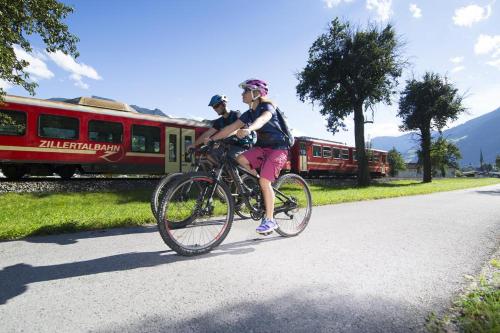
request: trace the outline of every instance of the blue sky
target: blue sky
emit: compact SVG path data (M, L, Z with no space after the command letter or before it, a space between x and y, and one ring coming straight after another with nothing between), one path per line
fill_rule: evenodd
M246 78L255 77L269 81L270 96L284 110L297 134L329 139L354 144L353 118L346 119L348 131L333 135L326 130L325 123L318 110L307 103L300 102L296 96L296 74L306 65L309 48L317 37L326 31L327 24L337 16L364 27L369 21L381 24L392 23L405 45L403 54L411 63L400 81L400 90L404 89L404 80L414 75L419 79L427 70L447 75L466 96L465 105L470 109L453 126L500 107L500 8L495 0L440 1L340 0L257 0L251 1L229 0L146 0L142 1L122 0L69 0L64 2L74 7L75 11L67 20L70 30L80 38L78 48L81 55L76 60L61 54L46 54L40 39L33 39L34 52L29 55L17 50L17 56L28 60L32 65L28 70L39 84L36 97L42 98L98 95L149 108L159 108L169 115L212 119L216 115L207 105L212 94L223 93L229 96L231 109L247 110L241 100L241 92L237 85ZM380 105L376 106L375 123L365 125L365 135L372 138L383 135L401 135L397 128L400 122L396 117L397 101L392 106ZM23 89L0 83L9 94L29 96Z

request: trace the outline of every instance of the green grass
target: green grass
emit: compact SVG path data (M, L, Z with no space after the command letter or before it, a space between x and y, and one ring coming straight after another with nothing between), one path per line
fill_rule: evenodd
M351 186L335 187L311 185L310 188L313 193L313 201L314 205L322 205L346 202L377 199L394 197L415 195L454 190L476 187L500 183L500 179L492 178L479 178L475 179L465 178L452 178L435 180L430 183L424 183L414 180L399 180L386 183L376 184L364 188L360 188Z
M155 223L149 204L152 189L123 192L87 193L76 193L62 194L56 193L34 194L19 194L9 193L0 195L0 240L9 240L18 239L32 235L42 235L117 227L141 225ZM354 186L329 186L311 185L314 206L352 201L367 200L421 194L475 187L500 183L500 179L487 178L471 179L456 179L436 180L428 184L423 184L418 181L396 181L388 183L378 184L363 188L358 188Z
M459 297L454 303L455 305L441 318L432 313L428 316L426 325L427 331L434 333L460 332L473 333L479 332L484 333L496 333L500 332L500 258L497 253L494 258L483 268L481 275L471 278L474 280L469 291L464 295Z

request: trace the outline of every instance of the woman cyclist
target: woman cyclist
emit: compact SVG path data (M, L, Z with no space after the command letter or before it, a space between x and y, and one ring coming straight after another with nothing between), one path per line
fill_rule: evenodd
M240 118L211 137L204 140L206 144L211 140L217 140L225 138L235 131L238 138L243 138L249 136L252 130L257 132L257 141L255 147L243 153L237 157L237 162L257 176L256 168L260 168L260 175L259 182L263 196L265 207L265 215L256 231L261 234L269 234L278 227L273 217L274 205L274 193L272 187L272 182L278 177L280 172L287 160L289 147L287 140L280 127L276 112L276 108L273 102L266 98L268 91L268 86L266 82L258 79L248 79L238 86L243 89L242 96L243 102L249 105L249 110L242 114Z

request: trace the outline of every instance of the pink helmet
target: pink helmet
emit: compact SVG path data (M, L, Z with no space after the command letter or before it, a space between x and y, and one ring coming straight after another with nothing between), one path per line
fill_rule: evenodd
M266 82L262 80L256 79L249 79L239 84L239 87L243 89L257 90L260 92L260 96L263 97L267 95L268 93L268 86Z

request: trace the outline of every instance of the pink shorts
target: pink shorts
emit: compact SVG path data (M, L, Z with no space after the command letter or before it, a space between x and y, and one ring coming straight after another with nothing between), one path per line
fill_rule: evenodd
M260 176L272 182L278 177L281 170L286 163L288 158L288 151L286 150L275 149L269 148L255 147L241 154L243 156L248 160L250 164L253 169L260 168Z

